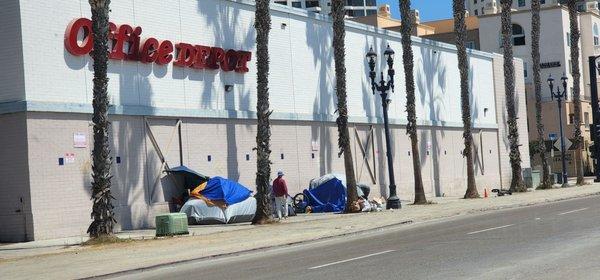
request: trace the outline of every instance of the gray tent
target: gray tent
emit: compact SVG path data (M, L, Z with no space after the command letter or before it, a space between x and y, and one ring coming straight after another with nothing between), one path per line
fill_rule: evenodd
M246 222L250 222L254 217L256 210L256 200L253 196L239 203L231 205L224 209L216 206L210 206L206 204L206 202L200 199L189 199L183 206L179 212L187 214L190 224L225 224Z

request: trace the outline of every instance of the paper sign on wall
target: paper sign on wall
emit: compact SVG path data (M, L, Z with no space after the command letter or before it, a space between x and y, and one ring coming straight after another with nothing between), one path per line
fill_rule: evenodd
M312 141L311 144L312 151L318 151L320 147L319 143L316 141Z
M85 133L79 133L79 132L73 134L73 144L74 148L87 148L87 137Z
M65 162L66 164L70 164L75 163L75 154L73 153L66 153L65 156Z

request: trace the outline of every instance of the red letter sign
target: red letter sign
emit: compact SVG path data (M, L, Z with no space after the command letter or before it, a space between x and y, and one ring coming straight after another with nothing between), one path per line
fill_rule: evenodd
M120 60L139 61L143 63L155 63L159 65L166 65L173 61L173 65L180 67L188 67L196 69L221 69L226 72L235 71L239 73L248 73L247 63L251 60L251 52L233 50L226 50L222 48L188 44L182 42L175 45L169 40L160 41L154 38L141 39L142 28L123 24L118 26L109 21L109 41L113 43L109 55L110 59ZM70 22L65 32L64 41L66 50L72 54L78 56L89 54L93 50L92 21L85 18L80 18ZM83 35L82 42L78 42L78 36L81 31ZM173 53L175 47L177 52Z
M66 49L72 54L78 56L86 55L91 51L93 47L92 28L92 21L88 19L84 18L80 18L71 22L68 26L65 33L65 41L64 39ZM78 42L78 34L80 29L83 29L84 35L83 44L81 47Z

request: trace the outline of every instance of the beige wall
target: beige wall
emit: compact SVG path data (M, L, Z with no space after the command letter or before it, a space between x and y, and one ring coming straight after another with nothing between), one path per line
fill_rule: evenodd
M29 167L36 240L84 234L90 221L90 174L91 132L88 114L46 113L29 112L27 121L29 145ZM169 201L181 191L168 177L158 175L160 163L148 135L143 116L112 116L111 141L114 204L118 222L117 229L154 227L153 217L157 213L169 211ZM255 144L255 120L183 118L182 125L183 163L193 169L211 176L221 176L236 180L254 190L256 159L252 149ZM329 173L344 174L343 159L337 157L337 128L333 122L272 121L272 177L279 170L285 171L291 195L300 192L307 187L310 179ZM466 167L462 153L462 128L420 127L419 132L422 172L427 196L463 196L465 187ZM351 124L350 129L358 181L372 186L372 197L388 194L388 182L383 129L381 125L374 125L370 145L366 146L370 124ZM477 183L480 190L500 187L497 133L495 129L474 129ZM399 195L406 203L412 199L414 184L409 140L404 126L392 125L392 135L394 166ZM179 150L178 133L172 134L177 120L173 118L148 118L148 122L161 150L172 167L179 165ZM88 148L73 148L73 133L87 133ZM57 159L71 153L75 154L75 162L59 166ZM366 151L366 161L361 152L357 135ZM365 162L368 161L375 181L371 176ZM168 149L171 136L175 136ZM122 163L115 163L118 156Z
M0 242L8 242L27 241L33 239L33 228L31 202L29 186L28 159L26 113L15 113L0 115L0 154L2 157L0 164Z
M450 32L448 33L438 33L430 35L426 35L422 36L421 37L432 40L437 41L443 42L451 44L456 44L456 36L454 32ZM467 36L466 38L466 42L474 42L475 44L475 49L480 50L479 31L480 30L476 29L474 30L469 30L466 32Z

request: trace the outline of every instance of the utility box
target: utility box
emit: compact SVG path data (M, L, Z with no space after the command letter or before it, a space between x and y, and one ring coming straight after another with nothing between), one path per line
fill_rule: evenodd
M184 213L171 213L167 214L158 215L155 217L156 227L156 236L163 236L184 235L189 233L188 228L188 224L187 215Z

